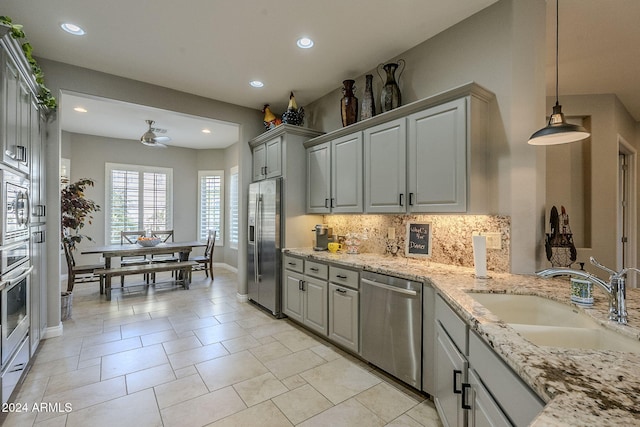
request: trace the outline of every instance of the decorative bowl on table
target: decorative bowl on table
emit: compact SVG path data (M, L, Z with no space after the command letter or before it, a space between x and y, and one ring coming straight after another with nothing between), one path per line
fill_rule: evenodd
M162 240L156 237L139 237L137 241L138 244L145 247L152 247L158 245L161 241Z

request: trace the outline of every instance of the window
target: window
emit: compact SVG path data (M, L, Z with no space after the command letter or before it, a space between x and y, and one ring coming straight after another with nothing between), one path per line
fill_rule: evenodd
M199 183L198 208L199 217L198 220L198 236L201 241L206 241L209 230L217 230L216 242L224 242L223 237L224 191L224 171L199 171L198 175Z
M229 243L231 248L236 249L238 248L239 208L238 179L239 178L238 171L238 166L233 166L230 171L231 175L230 178L229 201Z
M120 244L120 231L150 230L155 229L172 229L172 168L148 167L144 166L106 163L107 201L107 208L106 217L110 219L107 224L106 231L106 241L112 244Z

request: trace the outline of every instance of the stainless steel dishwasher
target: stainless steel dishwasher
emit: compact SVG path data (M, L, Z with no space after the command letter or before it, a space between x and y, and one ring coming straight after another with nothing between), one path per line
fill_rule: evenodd
M421 342L422 332L422 283L370 272L363 272L361 276L360 303L361 355L368 361L417 389L421 389L422 368L421 364L422 348Z

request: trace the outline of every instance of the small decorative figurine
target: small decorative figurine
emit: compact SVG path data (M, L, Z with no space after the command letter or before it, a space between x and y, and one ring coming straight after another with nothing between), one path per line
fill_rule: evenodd
M293 92L290 93L290 98L287 110L283 113L282 118L282 123L290 124L293 125L302 126L304 122L304 110L302 106L298 108L295 99Z
M274 113L270 110L269 105L270 104L264 104L262 111L265 115L264 116L263 122L267 131L274 128L282 123L282 121L276 117Z

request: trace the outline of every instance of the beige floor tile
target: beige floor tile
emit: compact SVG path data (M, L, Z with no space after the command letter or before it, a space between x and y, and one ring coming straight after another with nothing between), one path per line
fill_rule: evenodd
M320 413L332 407L332 403L311 386L307 384L281 395L272 399L272 400L291 422L296 425L303 421Z
M183 402L208 393L209 391L202 380L203 379L197 374L182 378L154 387L156 397L158 405L161 409Z
M325 344L321 344L310 348L310 350L317 354L327 361L331 361L343 357L343 355L335 349ZM317 345L317 340L316 343Z
M39 363L34 363L29 372L29 378L47 378L52 375L59 374L76 370L78 366L78 361L79 355L62 359Z
M227 350L219 343L212 344L192 349L172 354L168 356L170 363L175 370L190 366L213 359L224 356L228 354Z
M50 376L44 395L46 396L86 385L100 382L100 366L97 365L66 373Z
M404 394L400 391L385 383L380 383L357 395L356 399L379 417L388 422L395 419L400 415L417 405L419 402Z
M126 387L124 377L119 377L99 382L58 393L46 396L43 401L54 404L57 403L62 407L70 403L73 411L76 411L126 395ZM53 412L40 412L36 418L37 423L55 417L61 414Z
M302 386L306 384L308 384L301 376L296 374L286 378L282 380L282 382L289 390L293 390Z
M153 345L155 346L144 347L115 354L104 356L102 364L102 376L103 380L139 371L167 363L168 359L161 345Z
M296 352L310 348L318 345L318 341L305 333L296 329L286 331L277 333L272 335L276 340L280 342L289 349L293 352Z
M162 343L162 345L168 355L196 348L202 347L202 343L194 336L187 336L189 337L180 338L175 340Z
M235 384L261 375L267 372L267 368L250 353L247 351L243 351L195 365L198 371L210 390L215 390Z
M236 391L244 401L246 405L250 407L284 393L290 390L278 380L270 373L266 373L264 374L238 383L233 386Z
M356 426L381 427L385 425L385 422L361 404L356 399L349 399L307 420L299 425L301 427L324 427L328 426L337 427L351 427Z
M122 335L123 339L126 338L139 336L162 331L169 330L173 327L167 318L160 318L158 319L152 319L128 324L121 326Z
M251 335L258 339L264 337L273 335L280 332L289 331L295 329L285 321L266 321L268 323L248 329ZM246 328L246 327L238 322L242 327Z
M228 323L233 321L246 319L248 317L246 313L242 311L234 310L234 311L222 314L216 315L215 318L218 322L223 323Z
M178 339L178 336L174 330L167 330L159 332L144 335L140 336L143 346L148 346Z
M277 341L271 341L273 342L256 347L250 349L251 353L259 360L264 363L292 354L291 350L290 350L281 343Z
M246 408L242 400L237 394L232 387L227 387L161 410L162 419L165 427L203 426L214 422L236 413Z
M270 427L282 427L293 426L277 407L271 401L267 401L258 405L246 409L236 413L212 424L207 427L247 427L251 426Z
M176 376L169 363L132 373L125 376L127 388L127 392L130 394L149 388L175 380Z
M116 328L118 329L112 331L96 335L87 336L83 337L82 346L85 347L90 347L99 344L115 341L121 340L122 338L120 328Z
M188 331L196 330L202 328L213 326L220 323L213 317L207 317L205 318L194 318L186 320L176 321L178 322L172 322L173 327L176 333L180 334L181 332Z
M381 380L357 366L345 358L340 358L313 369L303 372L301 376L335 405L356 395L381 382Z
M388 423L385 427L438 427L434 424L424 424L420 423L409 416L404 414L395 419Z
M326 361L319 356L309 350L305 350L266 362L265 365L277 378L282 379L295 375L326 363Z
M249 335L245 335L240 337L228 340L222 342L223 346L231 353L235 353L244 350L257 347L261 345L255 338Z
M424 401L407 412L407 415L416 420L425 426L430 427L442 427L442 424L440 420L436 410L434 404L431 400L426 400Z
M162 427L163 425L153 391L149 389L137 393L131 394L81 410L75 410L68 414L66 427L84 427L88 426L95 427L110 427L114 426L123 427Z
M228 323L226 324L220 324L195 330L194 332L203 345L206 345L231 339L247 335L247 331L243 328L233 323Z
M83 347L80 354L80 361L94 358L117 353L142 347L141 341L139 337L133 337L117 341L113 341L91 346Z
M197 374L198 374L198 372L194 365L190 365L184 368L176 369L173 371L176 377L177 378L181 378L192 375Z

